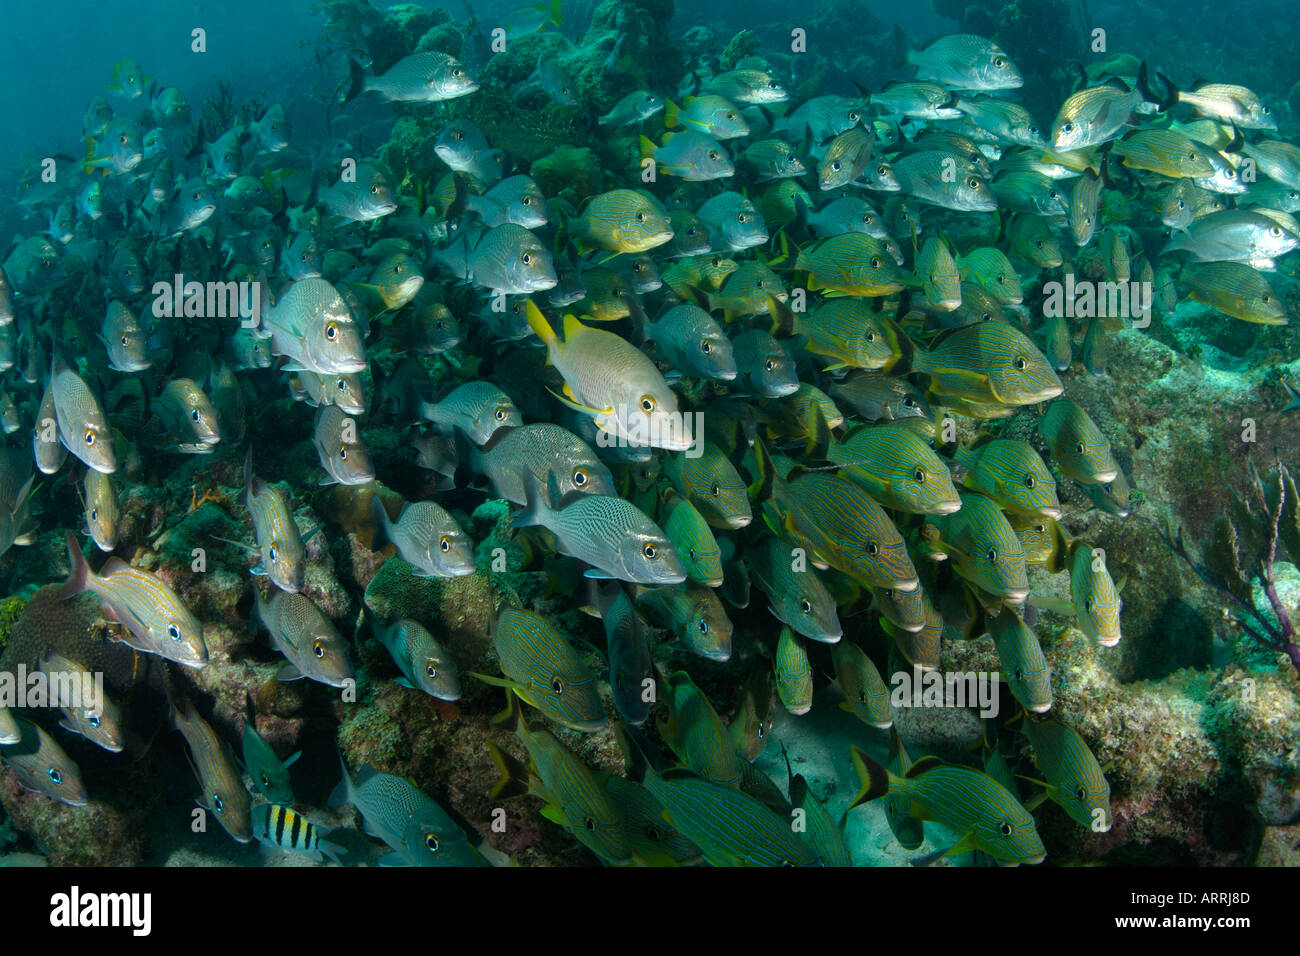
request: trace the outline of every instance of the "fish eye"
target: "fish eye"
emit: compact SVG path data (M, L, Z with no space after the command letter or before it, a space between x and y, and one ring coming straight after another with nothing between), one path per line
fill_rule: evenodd
M1046 529L1045 524L1040 524L1035 526L1034 530L1038 533L1045 533Z
M1037 127L1032 125L1027 128L1028 132L1032 135L1037 135L1039 131Z
M430 679L436 679L438 675L437 667L431 663L426 665L426 676Z
M260 776L262 787L269 787L272 782L268 773L263 771Z
M439 841L436 834L432 833L425 834L424 842L427 850L432 853L437 853L440 846Z
M224 804L219 795L213 793L212 798L212 803L214 811L220 814L224 812Z
M584 821L584 827L589 831L594 831L596 828L595 820L590 817L586 817Z
M453 134L453 139L460 141L464 139L464 134L461 130L456 130Z
M1274 226L1269 229L1269 235L1275 238L1282 235L1282 230L1280 226Z
M202 196L202 191L195 191L193 194L193 200L197 201L201 200Z
M442 552L445 553L449 552L451 547L451 542L450 538L446 536L442 536L439 541L439 547Z
M990 548L986 553L986 557L988 561L993 562L997 561L998 553L996 549Z
M772 372L775 368L776 363L771 359L767 359L764 363L764 369L769 372Z
M716 150L709 150L707 155L710 160L717 161L720 157L720 153Z
M980 184L979 180L975 177L971 177L967 181L969 186L973 189L978 188Z
M1086 613L1090 613L1092 609L1092 605L1093 603L1091 598L1085 598L1084 603L1084 608Z
M201 417L199 410L196 408L191 410L191 418L193 422L198 423Z
M737 215L737 221L743 224L748 223L750 218L748 213L742 212Z
M345 379L339 378L336 383L336 386L339 391L343 391L347 390L347 384Z
M911 408L915 407L915 402L913 398L909 396L905 396L902 400L902 404L904 407Z
M709 494L713 497L718 497L720 494L720 488L719 483L715 482L710 485Z
M879 554L880 549L877 543L873 541L869 541L866 546L866 550L869 555L874 556Z
M125 134L121 134L119 137L119 140L122 145L126 145L129 141L129 137Z
M695 226L691 226L687 229L686 234L688 238L694 238L697 234L697 230Z
M90 521L94 522L98 520L98 512L97 508L92 508L90 512Z
M181 636L180 629L176 624L173 623L168 625L167 630L168 636L175 640L180 640Z
M643 395L640 400L640 404L641 410L647 414L654 412L657 406L653 397L649 395Z
M999 826L999 833L1004 836L1010 836L1012 832L1012 828L1008 822L1002 822Z
M99 728L101 725L101 718L96 714L91 714L88 719L89 725L93 728Z
M644 213L645 212L639 211L635 214L635 218L637 222L644 222L645 218Z
M1069 133L1074 130L1074 125L1072 122L1068 122L1063 124L1061 128L1061 132Z
M454 77L459 77L463 75L463 71L459 68L453 68L451 71L451 75Z
M313 655L319 660L325 658L325 648L324 644L320 639L313 642Z
M1085 799L1085 790L1081 785L1075 792L1076 799L1081 801Z
M554 677L550 683L550 686L553 692L557 694L563 694L565 687L563 681L558 677Z
M379 183L372 183L369 189L372 195L377 195L379 191Z
M923 469L918 468L913 474L914 480L918 482L923 482L925 478L925 473Z
M889 172L889 168L886 164L882 164L877 167L877 174L880 176L885 176Z
M847 113L847 116L850 121L855 124L860 120L860 114L855 111Z
M1023 370L1027 368L1027 359L1023 356L1017 356L1013 364L1016 369Z
M125 347L129 344L129 336L123 335L120 340L121 345Z
M525 265L531 264L532 259L532 255L529 251L524 251L520 257L521 262Z
M1031 489L1035 487L1036 481L1035 477L1031 474L1027 474L1024 476L1025 486Z
M1078 442L1075 446L1075 452L1080 455L1084 453L1085 448L1083 442Z
M657 549L653 543L648 542L643 545L642 552L645 558L652 560L656 558L658 553Z
M95 435L93 431L87 431L84 436L86 445L91 446L95 445Z
M832 162L831 167L832 170L837 172L841 170L842 164L837 160Z
M701 351L705 354L710 354L712 350L712 345L710 341L706 339L701 342Z
M331 341L334 341L338 335L338 325L332 322L327 324L325 331L326 338Z
M494 411L494 418L498 421L504 421L507 416L506 409L499 407Z
M1271 115L1271 109L1267 106L1262 106L1261 111L1263 115Z
M1005 59L1001 57L996 57L993 61L994 66L1000 69L1004 67L1006 63Z
M347 459L347 445L339 445L339 456L342 461Z
M800 600L800 609L802 613L807 614L812 613L812 604L806 597Z
M273 545L268 548L268 552L267 557L272 562L276 562L278 555L277 549Z
M532 205L532 197L528 195L524 195L521 199L521 204L527 206Z

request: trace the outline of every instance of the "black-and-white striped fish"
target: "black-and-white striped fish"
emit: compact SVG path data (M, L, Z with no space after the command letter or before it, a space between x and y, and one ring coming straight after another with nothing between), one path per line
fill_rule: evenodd
M326 857L338 864L346 851L341 847L322 839L320 829L308 819L290 808L276 804L265 803L255 806L252 811L253 836L262 844L289 852L301 853L321 863Z

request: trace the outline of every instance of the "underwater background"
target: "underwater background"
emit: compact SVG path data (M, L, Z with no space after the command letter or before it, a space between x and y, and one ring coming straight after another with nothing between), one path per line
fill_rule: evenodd
M1300 37L1290 4L979 2L917 4L625 0L374 5L366 0L104 4L53 0L9 12L1 35L0 264L0 865L1296 865L1300 837L1299 357ZM107 699L65 709L7 698L20 674L101 674ZM1123 309L1095 303L1123 287Z

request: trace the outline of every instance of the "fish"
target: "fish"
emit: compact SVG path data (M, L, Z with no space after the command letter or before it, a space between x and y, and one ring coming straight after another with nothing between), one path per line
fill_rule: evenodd
M674 232L669 214L652 195L638 190L616 189L595 196L583 207L582 214L570 222L569 228L578 241L579 251L587 251L596 248L618 253L644 252L661 246L673 238Z
M536 479L540 490L546 489L553 475L561 499L572 492L588 494L611 495L616 493L613 477L608 468L588 445L570 431L551 423L538 423L500 428L492 434L482 448L471 452L471 464L475 470L487 476L495 495L521 505L526 503L524 473L531 473ZM557 501L548 501L554 507Z
M462 384L436 402L421 402L419 416L447 433L453 428L460 430L477 446L484 447L498 430L523 426L522 414L507 394L495 385L485 380Z
M914 370L930 376L929 398L978 418L1005 417L1012 408L1044 402L1062 394L1063 386L1044 355L1018 330L1006 323L993 321L977 323L953 330L928 350L916 352L911 366Z
M678 410L675 396L651 361L638 349L615 334L583 325L571 314L564 315L562 340L531 301L525 304L529 326L547 348L549 362L559 370L565 381L563 402L570 408L594 418L597 429L631 445L649 445L672 451L686 450L694 443ZM619 370L611 377L611 369Z
M321 830L308 819L289 807L273 802L256 805L251 812L251 825L254 838L266 846L300 854L319 862L328 859L342 866L341 858L346 852L343 848L321 838Z
M768 73L762 70L746 69L734 69L714 76L703 85L704 92L717 94L737 103L757 105L767 105L784 102L790 97L783 85Z
M625 588L616 582L594 581L592 585L593 602L604 625L609 670L608 677L613 703L620 717L630 725L640 727L649 718L654 677L652 653L652 630L636 609ZM610 797L619 803L617 791L610 791ZM622 816L628 816L625 808Z
M723 579L720 548L709 525L690 500L670 489L665 492L662 513L664 517L663 528L681 562L688 581L708 587L719 587Z
M349 221L368 222L393 214L398 208L395 191L386 174L377 165L362 162L336 182L318 191L317 198L330 214Z
M117 494L110 477L93 469L87 469L83 478L82 492L86 524L85 531L101 551L112 552L116 548L121 517ZM15 502L14 511L15 515L26 496L21 494L19 501Z
M802 176L808 169L792 146L781 139L772 138L757 141L749 145L738 158L740 163L754 175L756 182L765 182Z
M731 341L737 368L736 382L740 388L764 398L779 399L791 395L798 390L799 384L792 357L778 341L762 329L755 328L746 330L736 335Z
M1103 144L1117 137L1141 103L1155 101L1164 109L1170 104L1171 96L1167 95L1163 100L1156 100L1147 88L1146 69L1144 63L1132 89L1120 79L1114 79L1103 85L1084 87L1068 97L1061 107L1053 123L1050 141L1051 148L1058 152L1084 149Z
M70 453L89 467L106 475L114 473L118 466L110 426L102 407L84 379L65 363L58 348L54 347L52 365L49 382L59 440Z
M648 609L653 622L671 630L676 638L693 653L710 661L725 662L731 658L733 647L732 640L734 628L717 594L712 588L691 584L677 584L635 589L635 601Z
M526 505L512 520L512 527L543 526L555 535L560 553L576 557L590 566L584 575L588 577L608 577L633 583L656 584L677 584L686 580L686 574L667 535L640 510L623 498L603 495L571 495L567 501L561 500L558 507L552 507L542 500L537 479L530 474L525 477ZM547 490L551 500L559 499L553 478Z
M1241 129L1276 131L1277 121L1270 107L1261 101L1257 94L1245 87L1239 85L1201 82L1191 90L1176 89L1176 102L1191 106L1203 115L1229 122Z
M865 233L851 232L827 237L799 249L795 268L808 274L808 288L813 291L826 290L844 295L865 297L884 296L901 291L905 286L904 277L881 240Z
M176 449L188 453L210 453L222 438L219 415L208 396L196 382L187 378L174 378L169 381L152 405L153 409L166 433L176 440Z
M523 175L515 175L502 180L482 196L472 195L466 199L466 210L477 217L488 228L511 222L529 229L540 228L548 223L544 194L530 177Z
M87 667L61 654L56 653L41 659L38 666L49 682L52 703L59 705L64 716L60 723L61 727L84 738L102 749L112 753L120 753L124 750L126 730L122 708L106 693L97 692L95 676Z
M492 627L493 644L505 679L500 680L479 675L482 680L504 686L551 719L578 731L591 732L603 729L606 724L605 712L596 688L595 678L564 636L542 617L529 611L504 609L497 615Z
M1041 516L1055 519L1062 515L1055 478L1033 446L1021 440L995 438L986 434L968 448L959 448L954 456L965 470L962 480L963 486L988 497L1007 513L1025 517Z
M243 764L257 794L271 803L293 804L294 798L292 784L288 770L301 756L300 752L295 753L283 762L269 744L257 731L251 713L245 720L241 741Z
M900 777L878 764L854 745L850 755L863 786L849 807L891 795L906 815L918 820L933 820L960 834L958 841L945 851L945 855L954 855L975 850L981 850L1003 866L1040 863L1047 855L1033 818L1017 798L991 777L979 771L947 764L934 757L926 757L912 764L905 776Z
M279 681L293 681L306 678L334 687L348 687L354 679L348 644L314 601L301 593L273 590L269 598L264 597L260 589L255 589L255 604L259 620L271 635L273 645L286 658L276 675Z
M60 598L64 601L88 589L99 598L108 617L127 629L122 641L140 652L154 654L189 668L202 668L208 663L208 653L203 634L203 626L169 586L152 573L129 565L118 557L110 557L98 574L91 572L74 534L68 530L65 534L70 569L69 578L60 591Z
M841 639L843 631L834 599L813 568L800 558L795 547L790 542L770 535L745 556L752 581L767 595L771 613L785 625L801 636L821 643L835 643Z
M768 241L769 236L766 225L753 202L739 193L728 190L720 193L701 204L697 211L697 217L709 227L711 244L715 251L725 251L734 252L760 245Z
M371 548L377 552L390 543L396 548L397 555L414 566L416 577L458 577L474 573L476 567L472 543L455 519L445 508L433 501L409 502L403 506L396 522L391 519L379 496L372 496L371 501L375 527Z
M1053 700L1050 678L1051 670L1035 634L1016 611L1008 608L987 619L988 632L996 647L1003 676L1015 700L1028 710L1037 713L1045 713L1051 709Z
M251 798L242 781L239 768L228 746L208 723L194 709L189 700L178 703L173 702L171 715L173 726L184 736L189 747L191 765L203 793L197 804L214 815L222 828L239 843L252 843Z
M735 380L738 371L732 343L716 320L705 310L693 304L683 303L671 308L657 319L644 326L647 339L655 344L656 353L681 373L726 382Z
M818 183L820 190L825 191L840 188L856 181L864 174L872 160L876 137L872 131L859 126L853 126L835 136L818 162Z
M1078 733L1060 720L1051 717L1037 718L1026 715L1020 726L1034 752L1035 762L1046 778L1046 797L1061 806L1075 822L1095 833L1109 832L1113 822L1110 806L1110 787L1096 758Z
M714 94L686 97L681 107L670 100L665 103L665 126L670 129L681 127L710 136L719 141L748 136L750 129L734 104L722 96Z
M553 60L547 60L543 54L539 54L533 74L528 79L534 79L550 99L561 106L579 106L576 86L571 77Z
M711 527L721 530L734 530L748 526L752 520L753 514L745 482L736 468L721 449L713 442L705 441L699 455L694 457L679 454L668 457L664 472L674 487L694 504Z
M395 682L400 686L418 690L440 700L455 701L460 699L461 691L458 668L454 659L423 625L416 621L408 619L397 620L387 624L372 618L371 622L375 635L384 646L403 675Z
M245 456L244 473L244 485L238 502L248 509L253 525L260 560L249 572L255 575L266 575L275 586L284 591L295 592L301 591L305 581L306 559L304 544L289 501L279 488L268 484L253 473L251 446Z
M832 647L831 654L834 667L834 682L845 698L839 707L871 726L882 729L888 729L893 726L894 719L890 701L890 693L876 666L857 644L843 639Z
M1010 606L1022 605L1029 593L1025 553L1024 549L1006 517L991 499L972 491L960 495L962 507L952 514L932 516L927 519L938 532L937 548L952 561L955 572L985 593Z
M1039 423L1039 431L1046 442L1058 467L1069 477L1086 485L1113 481L1118 470L1109 441L1085 410L1073 400L1060 398L1050 404Z
M685 130L675 133L665 133L659 146L642 134L639 140L642 161L653 160L658 171L691 182L699 182L731 177L735 172L735 166L725 148L712 137L690 130Z
M380 76L368 75L361 63L350 59L350 83L343 100L345 104L368 92L376 93L383 101L411 103L437 103L476 93L480 85L458 60L444 53L432 50L412 54L402 58Z
M112 84L105 85L105 89L117 97L128 102L136 99L144 94L153 78L151 75L145 75L143 70L137 62L127 57L114 63Z
M1184 271L1182 281L1186 283L1189 297L1234 318L1247 322L1266 325L1288 325L1286 308L1265 277L1253 267L1241 262L1221 261L1204 263Z
M842 441L831 441L826 454L828 460L840 466L843 474L865 489L882 505L909 513L924 514L950 514L961 506L948 466L936 455L923 435L900 422L853 428Z
M558 283L551 252L533 233L514 222L505 223L482 231L472 243L467 229L458 243L459 249L455 256L444 255L441 261L463 280L498 293L526 295L555 288Z
M1024 85L1024 78L1016 65L997 44L985 38L970 34L952 34L940 37L923 50L914 50L901 27L896 27L894 33L896 50L895 67L915 66L917 79L930 81L955 89L985 91L1016 89Z
M326 475L320 480L320 484L362 485L374 481L375 475L369 447L361 436L355 421L336 405L320 405L316 412L312 441Z
M483 866L488 864L481 854L471 846L465 833L434 800L403 778L378 771L370 765L363 766L354 780L340 754L342 779L330 797L330 806L351 805L361 813L366 834L384 841L393 852L380 859L379 864L389 866Z
M336 288L321 277L295 281L289 289L262 318L262 330L270 333L270 347L273 354L287 357L290 362L283 367L289 371L308 370L324 375L361 372L367 367L363 337L346 304Z
M17 741L0 744L0 762L12 769L23 789L40 794L69 806L80 807L89 804L89 797L79 768L48 733L39 726L16 716L14 720L19 736Z
M634 90L623 97L606 113L598 119L599 125L618 127L644 122L665 108L665 101L650 90Z

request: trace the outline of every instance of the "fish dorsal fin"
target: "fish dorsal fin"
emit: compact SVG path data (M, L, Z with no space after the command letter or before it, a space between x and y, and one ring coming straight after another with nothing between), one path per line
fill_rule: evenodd
M105 577L119 572L125 569L131 569L130 565L120 557L112 556L104 564L99 573L99 577Z
M933 756L926 756L918 760L909 767L904 776L908 779L914 779L929 771L945 766L944 762L939 757Z
M586 328L574 314L570 313L566 313L562 319L563 338L566 343L575 335L579 333Z

